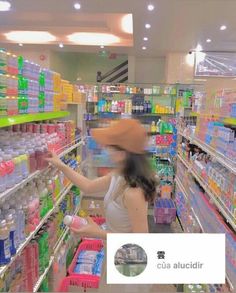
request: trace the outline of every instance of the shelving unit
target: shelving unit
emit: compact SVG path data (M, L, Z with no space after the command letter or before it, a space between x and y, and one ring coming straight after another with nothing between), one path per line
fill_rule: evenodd
M204 151L210 155L225 167L235 174L236 174L236 163L231 160L227 157L213 149L212 147L206 144L200 140L199 139L190 137L185 135L180 131L179 130L179 135L183 136L193 144L197 145L199 147Z
M17 184L13 187L1 193L0 194L0 201L7 199L7 198L18 190L23 187L32 180L41 174L46 173L49 168L49 167L46 169L42 170L38 170L29 175L26 179L22 180L21 182ZM63 157L74 149L78 147L83 144L83 140L82 140L78 142L65 149L65 150L60 153L59 157Z
M23 250L29 243L34 237L43 225L48 219L59 205L62 201L68 192L71 188L72 187L72 183L69 184L63 189L58 200L55 204L54 206L40 222L36 229L31 233L21 245L18 249L15 256L11 258L11 260L7 265L0 267L0 278L7 270L12 264L16 259L18 255L20 255Z
M33 292L37 292L39 289L44 279L48 273L54 261L56 255L69 231L69 228L66 228L59 239L58 240L56 244L53 249L54 253L50 258L49 264L48 266L43 273L39 278L37 282L34 287ZM81 205L82 197L80 200L80 203L76 209L73 214L76 215L79 211Z
M70 113L66 111L61 111L57 112L49 112L30 114L25 114L14 116L1 117L0 120L0 128L6 127L14 125L26 123L33 122L48 120L56 119L65 117L69 115Z
M207 193L211 200L227 221L232 227L235 232L236 230L236 221L234 217L217 195L215 194L207 184L207 183L202 180L201 178L188 162L184 159L178 154L178 159L182 160L181 161L186 167L191 174L197 181L205 191Z

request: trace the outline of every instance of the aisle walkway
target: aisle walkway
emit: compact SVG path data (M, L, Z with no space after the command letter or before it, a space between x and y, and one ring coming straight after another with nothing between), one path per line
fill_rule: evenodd
M85 292L108 293L161 293L176 292L181 292L182 290L181 291L177 291L177 288L173 285L110 285L106 284L106 276L105 267L104 265L104 270L102 278L99 289L95 290L91 290L89 289ZM156 225L153 220L153 218L150 214L148 221L149 219L149 225L150 233L181 233L182 231L178 221L175 222L170 225L159 225L161 224ZM78 288L73 287L75 288L71 288L70 292L83 292L83 290L78 290Z

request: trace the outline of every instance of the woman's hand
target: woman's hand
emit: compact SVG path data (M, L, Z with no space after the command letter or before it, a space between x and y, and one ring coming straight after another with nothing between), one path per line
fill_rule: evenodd
M76 234L79 234L80 237L84 237L99 238L106 238L106 232L99 227L90 217L87 217L86 219L88 223L88 224L79 229L70 228L70 230Z
M45 159L45 160L53 165L58 168L62 167L64 165L63 163L60 159L56 154L52 152L48 152L48 156Z

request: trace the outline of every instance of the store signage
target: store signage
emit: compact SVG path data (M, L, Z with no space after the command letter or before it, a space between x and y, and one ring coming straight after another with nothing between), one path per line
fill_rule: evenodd
M214 77L236 77L236 53L214 53L196 52L195 55L195 76Z
M108 234L107 245L107 283L110 284L225 284L225 234L161 234L120 234L112 233Z

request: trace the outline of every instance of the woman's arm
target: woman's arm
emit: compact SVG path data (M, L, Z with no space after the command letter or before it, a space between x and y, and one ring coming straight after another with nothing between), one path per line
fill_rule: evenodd
M132 232L135 233L147 233L149 232L148 227L148 221L147 216L148 208L148 204L145 200L143 192L140 188L130 188L125 192L124 197L124 203L128 211L128 212L132 227Z
M68 166L62 162L56 154L52 153L50 158L45 159L52 164L64 173L64 174L71 182L77 186L85 193L98 193L103 191L107 191L109 187L111 179L111 174L92 180L91 180L80 174L79 174Z

